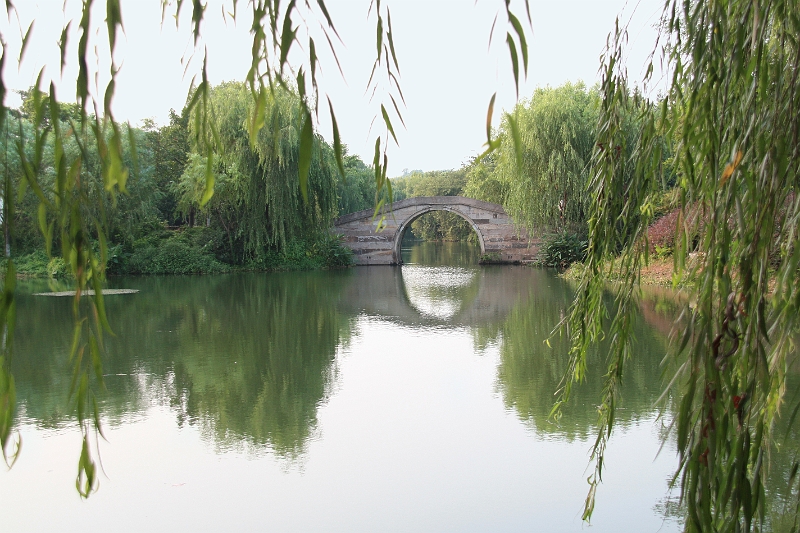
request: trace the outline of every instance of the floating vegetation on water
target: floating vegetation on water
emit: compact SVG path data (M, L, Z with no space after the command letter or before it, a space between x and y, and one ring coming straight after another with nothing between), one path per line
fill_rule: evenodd
M140 292L138 289L103 289L101 294L106 295L132 294ZM33 296L75 296L76 291L72 290L73 291L46 292L34 293ZM82 291L81 296L91 296L95 295L95 291L91 289Z

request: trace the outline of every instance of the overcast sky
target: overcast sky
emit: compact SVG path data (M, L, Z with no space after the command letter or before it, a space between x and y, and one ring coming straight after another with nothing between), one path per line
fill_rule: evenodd
M493 46L488 46L492 22L503 0L389 0L406 108L403 112L406 128L398 127L399 147L390 145L389 175L398 175L405 169L430 170L456 168L480 151L485 138L486 109L493 93L498 92L496 110L512 108L515 98L512 73L505 43L505 15L499 14ZM598 81L599 59L618 15L622 23L630 22L628 71L632 79L640 79L648 54L652 51L663 0L531 0L533 25L528 76L519 97L529 97L536 87L581 80L590 86ZM122 0L122 13L125 33L114 56L121 68L113 108L116 118L137 125L146 117L164 125L170 108L182 109L192 77L201 67L198 57L186 65L194 50L190 20L191 2L186 2L178 29L171 16L162 27L160 0ZM332 59L322 55L322 87L333 100L343 141L368 163L372 161L375 136L381 132L378 117L370 134L370 126L382 101L379 93L371 103L365 90L375 52L375 19L367 19L369 0L327 0L327 4L343 42L338 51L345 75L344 81ZM81 2L58 0L28 0L16 2L19 13L9 23L0 13L0 30L8 44L4 78L8 88L23 89L35 84L40 67L45 66L43 86L54 80L61 100L74 101L77 66L69 57L63 80L59 72L60 57L57 41L66 22L72 19L75 30ZM222 7L231 1L209 0L199 50L207 46L210 82L244 79L249 66L251 46L247 2L239 1L239 21L223 20ZM93 42L105 49L104 2L95 1ZM35 21L25 58L19 65L20 26L26 30L31 20ZM99 52L100 87L107 81L108 57ZM329 120L321 113L321 134L331 140ZM71 57L77 54L77 34L74 30L70 41ZM15 107L20 101L11 94L5 103Z

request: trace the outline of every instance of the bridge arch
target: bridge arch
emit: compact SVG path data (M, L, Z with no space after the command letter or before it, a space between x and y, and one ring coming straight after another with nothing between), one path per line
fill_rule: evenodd
M485 255L485 239L478 225L469 217L453 206L445 205L431 205L422 209L399 224L394 238L393 251L393 264L402 264L402 257L401 253L403 236L408 227L415 221L426 214L437 211L445 211L453 213L464 219L477 235L480 247L481 256Z
M403 233L409 224L421 216L432 211L444 210L452 212L465 219L478 235L482 256L490 258L492 262L509 263L529 262L535 260L540 242L540 238L515 225L501 205L458 196L440 196L436 197L416 197L399 201L387 206L379 217L373 217L373 210L366 210L342 216L334 221L332 232L341 236L345 245L354 251L356 265L388 265L401 263L400 244Z

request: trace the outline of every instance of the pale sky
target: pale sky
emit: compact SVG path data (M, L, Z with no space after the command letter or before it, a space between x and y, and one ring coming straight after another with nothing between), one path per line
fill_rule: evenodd
M510 109L515 101L512 72L505 42L507 27L503 11L498 18L493 45L489 48L489 35L494 15L504 7L501 0L386 0L390 8L403 89L407 106L403 111L406 128L395 124L400 147L391 142L389 152L389 176L399 175L403 169L437 170L455 168L481 152L485 137L486 108L493 93L498 92L494 124L499 124L500 109ZM599 81L599 59L618 15L622 24L630 22L628 71L632 80L641 79L646 59L656 40L656 25L665 0L530 0L534 29L529 33L530 67L519 98L528 98L536 87L581 80L589 86ZM121 65L113 108L116 118L137 125L146 117L166 124L169 108L182 109L192 77L200 71L200 61L184 62L195 51L191 34L191 2L185 2L178 29L171 17L161 26L161 0L122 0L122 12L125 34L117 46L114 59ZM77 45L79 0L27 0L15 2L18 10L9 23L0 10L0 26L8 56L2 76L10 89L23 89L33 85L42 66L45 90L54 79L60 100L74 101ZM371 103L365 90L375 53L375 21L366 19L370 0L327 0L327 4L343 42L337 47L345 77L344 81L331 57L320 52L322 68L321 88L332 98L344 144L369 164L372 160L375 136L381 133L380 104L390 102L378 93ZM244 79L250 64L250 39L247 1L240 0L237 22L222 20L222 5L230 6L230 0L209 0L198 50L208 49L208 70L211 83ZM69 56L63 81L59 74L60 55L57 43L63 26L73 18ZM97 0L92 22L94 42L107 49L104 3ZM31 20L35 21L25 58L19 65L20 25L25 31ZM107 81L108 56L99 53L101 95ZM332 140L327 113L320 112L320 131L327 140ZM19 106L19 99L12 93L5 103ZM327 47L323 38L315 38L318 50ZM524 9L517 5L516 12L521 17Z

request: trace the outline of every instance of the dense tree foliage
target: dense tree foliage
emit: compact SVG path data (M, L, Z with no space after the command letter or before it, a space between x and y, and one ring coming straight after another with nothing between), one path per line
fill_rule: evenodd
M595 142L595 132L599 102L597 90L587 90L584 84L567 84L560 87L537 89L529 100L520 102L515 110L508 114L501 128L505 138L495 155L498 161L495 171L508 188L505 205L512 216L530 229L546 226L556 226L562 229L570 225L585 223L587 206L589 199L586 185L588 181L589 163ZM514 145L508 122L510 116L516 117L521 143L519 147Z
M759 2L732 0L724 2L667 2L662 33L665 61L673 73L667 96L654 105L629 88L622 56L626 37L622 30L615 35L605 60L596 146L593 153L590 186L588 258L569 322L574 345L565 393L586 374L588 346L599 338L610 338L608 369L599 412L599 431L593 455L596 467L585 514L591 514L596 487L602 476L605 448L614 422L616 401L628 358L635 356L631 322L637 305L639 270L647 259L647 227L652 221L659 188L664 181L664 139L675 140L673 162L681 209L675 225L675 267L687 282L691 301L684 311L673 351L675 396L680 406L673 428L680 457L679 482L688 532L762 531L765 526L764 506L770 449L776 438L776 421L781 414L793 418L798 406L796 394L787 394L787 376L796 359L800 291L798 234L800 170L800 82L800 15L796 1ZM602 297L610 274L626 282L616 287L613 306ZM635 137L627 132L624 118L635 110L639 118ZM604 320L611 307L615 317L609 326ZM790 482L797 484L795 461Z
M180 193L179 206L184 213L199 213L205 217L205 225L210 225L211 219L217 219L227 233L233 257L243 253L243 259L262 259L268 250L325 230L338 211L337 182L334 157L329 146L319 136L315 137L307 180L305 202L297 178L300 162L300 138L303 125L298 96L286 90L279 90L267 98L261 111L266 124L253 139L246 128L256 112L254 103L244 83L230 82L210 90L210 103L214 110L215 128L219 136L219 143L212 148L215 195L204 203L207 160L197 152L192 155L177 187ZM205 153L207 147L201 144L195 149ZM191 120L190 131L198 121ZM192 130L195 139L199 133Z
M257 146L251 147L246 129L251 102L242 85L232 83L211 90L221 141L214 156L215 196L203 205L207 159L191 149L190 113L185 109L180 116L171 110L169 124L159 127L147 120L141 128L122 127L123 161L133 169L126 180L126 194L105 198L81 207L90 218L103 221L109 252L108 269L113 273L167 273L216 272L247 264L268 268L292 267L290 256L323 255L318 263L303 261L298 266L324 265L326 261L346 258L346 253L327 236L327 227L342 205L366 208L374 205L376 191L371 169L355 156L346 156L347 168L344 180L336 173L330 147L318 138L317 157L309 172L309 203L302 200L297 180L297 124L291 122L298 112L296 98L287 92L269 128L262 128ZM26 185L18 148L25 147L26 158L33 158L32 102L37 94L41 106L48 106L49 96L33 89L24 92L24 103L6 122L0 145L4 174L10 195L4 195L8 218L9 252L24 273L66 275L69 266L58 260L48 267L50 260L42 251L45 245L39 214L41 199L55 202L55 147L52 135L42 138L41 159L42 172L35 191ZM85 145L85 184L90 191L103 191L96 147ZM81 149L75 137L67 137L64 151L75 156ZM56 120L61 128L69 129L76 119L63 111ZM269 148L281 149L276 162L270 162ZM62 242L57 233L51 244L57 248ZM99 239L97 232L88 232L91 240ZM135 166L131 142L137 147Z

